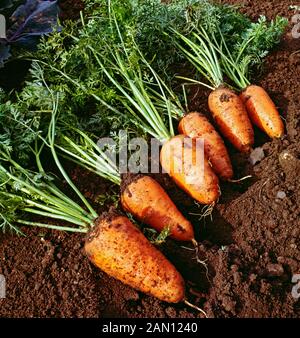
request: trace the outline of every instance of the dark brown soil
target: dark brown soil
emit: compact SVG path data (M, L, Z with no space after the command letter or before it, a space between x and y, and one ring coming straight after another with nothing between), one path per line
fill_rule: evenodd
M293 286L291 282L293 274L300 273L300 127L300 52L300 40L293 39L291 35L292 24L279 48L267 58L265 65L256 82L268 90L286 121L287 135L284 139L271 142L257 130L257 146L262 146L267 157L253 168L247 159L232 151L231 153L237 176L242 177L250 173L255 177L241 184L225 184L222 188L223 195L213 215L213 221L200 222L197 217L188 214L193 211L202 212L165 177L159 178L177 204L194 222L203 259L207 259L209 275L207 280L205 269L196 265L193 259L194 253L187 250L170 241L162 249L183 274L187 282L187 294L190 301L204 308L210 317L300 317L300 302L293 299L291 291ZM92 266L82 252L84 236L32 229L23 229L27 237L16 237L0 235L0 271L7 279L7 298L0 301L0 316L5 317L194 317L201 315L181 304L173 306L137 292L115 280ZM279 14L291 18L293 14L288 5L300 5L297 0L253 0L235 1L226 0L227 3L243 3L243 10L254 18L263 13L270 19ZM88 198L92 199L100 193L113 189L109 184L76 168L72 174ZM198 88L191 109L207 112L207 91Z
M61 20L66 20L64 19L71 20L76 19L80 17L80 10L81 12L84 8L84 4L82 0L59 0L58 2L61 9L61 12L60 16Z

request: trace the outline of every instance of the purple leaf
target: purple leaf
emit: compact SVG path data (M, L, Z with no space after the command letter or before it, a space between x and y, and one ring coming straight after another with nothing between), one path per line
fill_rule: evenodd
M56 1L34 0L26 0L25 4L18 7L11 17L12 24L7 33L7 41L10 43L16 43L23 46L33 47L36 43L39 36L53 32L53 27L57 26L57 20L59 9Z
M57 2L57 0L1 0L0 10L2 11L9 7L13 10L17 4L19 5L15 10L9 19L10 26L6 33L6 39L0 39L0 68L3 67L4 62L11 56L10 53L11 46L15 46L30 49L34 49L39 41L39 36L50 33L55 29L60 30L57 24L59 9Z

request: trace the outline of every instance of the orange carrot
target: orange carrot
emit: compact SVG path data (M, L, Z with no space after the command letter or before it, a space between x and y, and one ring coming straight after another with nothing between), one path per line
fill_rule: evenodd
M172 93L172 89L163 81L140 51L138 60L135 64L135 71L131 72L127 72L127 66L131 61L121 38L120 43L121 47L111 49L112 60L115 60L115 64L114 71L110 72L107 68L101 61L101 55L94 55L101 69L116 90L116 94L120 95L118 100L124 108L124 113L135 125L139 125L143 131L165 144L162 149L161 154L161 163L164 168L171 176L179 186L183 188L187 193L201 203L215 203L220 194L219 191L218 179L212 170L208 162L204 160L205 173L203 182L199 183L200 177L197 176L196 169L192 166L188 167L178 162L178 155L183 161L183 145L181 144L174 154L177 158L170 159L170 149L167 151L168 145L174 145L178 139L175 137L173 124L174 113L178 113L182 108L178 98ZM195 155L196 151L195 147L191 147L189 152L192 160L197 159ZM153 77L151 83L144 77L145 71ZM177 168L170 171L165 169L170 165L176 164ZM118 23L112 19L112 21L118 31ZM185 155L185 165L189 160L187 155ZM178 174L177 169L183 169L187 169Z
M179 127L179 133L188 136L192 138L204 138L204 145L205 153L212 166L213 171L223 180L231 180L233 176L233 170L230 158L224 142L219 134L208 120L204 115L196 112L192 112L183 117L180 122Z
M179 241L190 241L194 240L194 231L191 223L185 219L165 191L155 180L148 176L139 175L130 182L126 182L122 188L121 199L122 206L125 211L129 212L139 220L160 232L167 226L170 228L170 237Z
M163 301L171 303L177 303L185 300L185 287L183 278L172 264L151 244L137 227L132 224L128 218L114 214L106 214L97 220L95 225L91 232L87 236L85 244L85 251L90 260L99 268L111 276L134 288L151 295Z
M284 125L279 113L274 103L266 91L262 87L254 85L250 85L242 92L240 96L245 105L248 112L250 118L253 123L263 131L271 138L279 138L283 136L284 132Z
M164 170L172 177L176 184L184 190L197 201L202 204L212 204L216 202L220 196L219 181L205 157L201 158L198 156L201 152L195 141L195 140L188 138L183 135L179 135L172 138L163 145L161 152L161 164ZM186 144L185 145L185 140L192 141Z
M254 144L254 132L246 110L242 101L233 91L225 87L219 87L210 94L208 102L209 104L209 108L222 134L233 144L235 148L242 152L249 152Z
M227 58L223 60L224 53L218 54L218 50L215 37L208 34L204 27L200 27L198 31L193 34L195 40L189 38L174 29L174 33L184 44L178 43L176 44L191 63L211 84L208 84L194 80L192 82L201 84L212 90L208 100L209 108L220 131L233 145L237 149L242 152L249 152L254 144L254 132L244 104L238 95L233 91L224 85L224 79L222 65L222 61L227 67Z

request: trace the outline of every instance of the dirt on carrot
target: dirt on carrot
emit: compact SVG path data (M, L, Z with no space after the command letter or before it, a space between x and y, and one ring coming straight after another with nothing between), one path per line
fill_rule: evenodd
M122 185L121 202L123 209L133 215L136 219L160 232L167 228L169 229L170 237L179 241L194 241L194 230L192 224L182 215L168 195L156 180L149 176L144 175L127 175L127 177L137 176L139 177L130 180L126 179L126 186L124 189L124 181Z
M161 252L152 245L138 228L125 216L119 215L114 212L102 215L95 223L94 227L87 236L84 248L89 259L92 263L103 271L121 281L125 284L168 303L179 303L185 300L185 284L183 278L172 264L163 256Z
M204 115L196 112L187 114L180 122L179 125L179 133L195 139L199 138L204 140L204 148L205 154L207 158L211 164L213 170L217 175L219 177L224 180L231 180L233 177L233 170L230 158L227 150L223 140L219 134L213 126Z
M211 205L217 202L220 195L219 182L218 178L212 169L203 151L203 160L200 155L202 150L195 139L192 139L183 135L177 135L163 145L160 155L162 168L169 174L179 187L185 191L199 203L206 205ZM203 161L203 167L199 165L199 161Z
M272 100L267 93L263 88L259 86L251 85L246 88L240 95L240 97L244 103L251 121L271 138L280 138L284 135L285 129L283 121L275 105Z
M242 152L249 153L251 150L254 143L254 134L252 126L245 107L239 96L230 89L225 87L219 87L210 94L208 100L209 109L222 135L237 149Z
M300 54L294 53L300 49L300 41L291 37L292 23L282 44L268 57L261 72L254 80L268 91L286 121L287 135L281 140L270 141L263 133L255 128L256 140L255 147L262 147L265 158L253 167L249 163L248 158L228 146L235 171L242 177L250 173L254 175L253 179L237 185L223 183L221 200L213 215L213 220L199 221L199 216L188 214L201 211L188 196L178 189L166 174L158 178L182 212L194 222L197 240L201 240L201 250L210 270L210 282L206 278L206 274L191 258L190 250L182 250L172 241L164 248L164 252L182 274L187 283L187 292L190 300L204 308L210 317L300 317L300 302L292 298L292 276L300 273L299 247L300 229L300 191L298 170L300 161L300 103L299 92ZM140 293L108 276L90 264L82 252L83 244L82 236L35 229L23 229L27 236L21 237L0 234L0 273L6 277L7 283L6 299L0 299L0 317L135 317L192 318L199 314L182 304L172 306ZM294 13L288 9L289 5L300 5L299 1L224 0L223 3L244 4L242 10L256 20L260 14L265 14L270 20L278 14L291 18ZM108 183L80 169L73 169L73 176L80 187L91 199L112 189ZM195 87L191 95L192 103L190 110L208 112L207 101L209 90Z

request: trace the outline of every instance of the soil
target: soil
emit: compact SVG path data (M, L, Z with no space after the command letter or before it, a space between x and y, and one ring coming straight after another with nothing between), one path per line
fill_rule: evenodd
M199 242L202 258L207 260L208 274L203 266L197 265L194 259L194 252L187 250L170 240L161 249L180 271L187 282L187 296L190 301L202 307L210 317L300 317L300 301L292 297L292 276L300 272L300 127L300 52L300 39L292 39L291 24L280 46L267 58L263 68L256 79L257 84L261 85L270 93L286 122L287 134L282 140L270 141L256 129L257 147L262 147L266 158L253 167L248 159L231 150L234 167L240 178L251 173L253 178L239 184L223 184L222 197L212 216L204 221L192 214L200 213L202 208L197 206L165 176L157 177L183 212L193 221ZM7 284L6 298L0 300L0 317L182 317L201 317L198 313L182 304L169 305L131 289L92 266L83 253L84 236L45 230L23 228L25 236L0 235L0 273L5 276ZM222 2L244 5L241 10L255 19L262 13L271 19L277 14L291 18L294 12L289 9L289 5L300 5L300 1L278 0L249 0L239 1L227 0ZM118 192L118 188L75 167L72 172L76 182L90 200L104 192ZM207 111L207 91L199 87L192 96L191 110ZM98 205L99 213L104 209Z
M76 19L80 17L80 10L81 12L84 8L84 4L82 0L59 0L58 3L61 9L61 12L60 16L61 20L66 20L64 19L71 20Z

